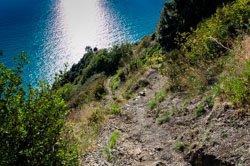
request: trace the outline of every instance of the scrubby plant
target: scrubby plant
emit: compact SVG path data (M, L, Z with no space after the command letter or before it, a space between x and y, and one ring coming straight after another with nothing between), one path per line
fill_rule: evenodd
M152 110L157 107L157 102L154 100L150 100L147 104L150 110Z
M230 100L232 102L237 105L241 105L242 106L245 104L249 104L250 94L250 62L249 60L245 62L236 62L236 64L234 64L235 68L233 68L222 78L220 86L220 91L221 93L226 95Z
M165 91L161 91L156 93L155 94L154 98L149 101L147 105L148 105L149 109L152 110L158 106L162 101L164 101L166 95Z
M155 44L155 45L152 46L147 48L146 50L146 54L143 58L142 61L143 62L152 66L155 65L162 63L164 60L164 58L163 51L162 51L160 46Z
M111 87L112 91L116 90L118 87L121 81L119 77L116 76L112 78L111 81Z
M117 145L117 141L120 136L120 132L118 130L114 130L116 131L113 131L109 140L109 141L108 145L105 145L103 149L103 151L107 161L111 161L111 160L113 157L112 151L115 147Z
M232 1L234 0L216 0L212 1L206 0L174 0L172 1L167 1L164 5L163 11L162 11L160 19L157 30L157 38L162 47L166 49L166 50L170 50L176 48L177 46L175 40L178 34L185 32L189 32L191 28L196 28L197 24L204 19L209 17L213 14L214 14L217 8L218 7L222 7L223 3L227 3Z
M164 101L166 94L164 91L160 91L162 92L159 92L155 94L155 98L159 103L163 101Z
M113 76L110 81L111 83L110 82L111 86L111 90L113 90L113 91L117 89L121 82L121 81L125 81L126 77L124 72L123 69L119 69L119 71L118 69L116 75Z
M143 68L138 72L133 73L133 75L129 75L122 87L121 89L122 95L124 98L129 99L135 96L135 91L142 87L140 85L140 80L138 80L145 71Z
M104 119L104 115L102 111L101 110L98 110L94 111L88 119L88 120L90 124L97 123L102 123L100 122Z
M121 109L116 103L112 103L110 107L110 113L116 115L121 113Z
M220 136L223 140L224 139L228 137L228 134L226 130L221 130L220 132Z
M171 117L172 117L174 113L178 111L179 110L175 107L173 108L170 110L169 110L162 115L156 120L158 120L158 124L161 124L159 125L169 122Z
M198 117L204 114L206 111L204 107L205 107L203 103L201 104L200 104L195 108L194 112L196 117Z
M99 73L103 73L107 76L114 75L117 70L120 66L124 65L121 60L123 60L127 58L129 58L132 53L131 45L129 44L122 44L120 45L116 45L114 46L110 49L101 49L97 51L96 52L90 49L89 50L83 57L78 64L73 65L71 69L62 76L60 81L59 82L60 85L63 85L69 82L73 83L79 83L83 84L92 76Z
M183 152L186 147L186 144L179 140L177 140L175 144L175 148L180 151Z
M198 25L198 28L190 35L186 39L186 43L181 47L187 57L193 62L191 63L200 62L196 60L205 60L218 57L222 55L226 55L227 52L231 50L232 42L235 37L249 30L249 26L250 22L249 18L250 16L250 0L237 0L231 4L229 4L222 8L217 10L217 12L210 18Z
M216 98L218 94L214 91L216 90L217 87L214 88L215 90L212 90L210 93L210 91L204 95L204 96L196 107L195 106L194 113L196 117L198 117L204 114L205 112L206 114L207 109L212 108L214 104L215 96Z
M235 40L249 31L250 24L249 20L250 12L250 4L249 0L237 0L228 4L222 8L219 8L213 16L201 22L197 27L197 28L190 33L182 34L184 38L181 42L181 50L174 50L166 54L167 64L167 68L166 72L170 79L171 91L186 91L195 94L203 93L207 90L211 89L218 81L218 77L223 71L226 64L230 61L228 57L232 56L232 51Z
M168 112L162 115L162 116L158 118L158 124L163 124L170 121L170 116L172 115Z
M66 144L65 140L61 137L69 110L64 101L59 94L52 90L50 86L46 83L40 83L37 88L33 88L30 86L25 90L22 81L21 74L23 66L27 61L26 55L23 51L17 60L17 69L8 69L4 64L0 63L0 140L0 165L78 165L78 155L76 149Z
M106 76L105 75L101 73L102 74L96 74L90 77L83 85L81 84L76 84L68 83L62 86L56 88L57 92L62 95L62 96L67 103L69 107L73 108L77 108L89 102L94 101L98 101L100 100L107 94L106 89L104 85L106 78Z
M133 85L131 87L129 91L133 93L139 90L140 89L144 88L145 87L150 84L148 80L146 79L140 79L136 81L135 81Z

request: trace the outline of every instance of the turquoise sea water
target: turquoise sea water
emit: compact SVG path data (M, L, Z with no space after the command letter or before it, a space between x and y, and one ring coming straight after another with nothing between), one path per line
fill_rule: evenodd
M78 62L83 55L86 45L99 48L108 47L121 42L135 42L139 40L145 35L153 33L157 24L163 4L165 0L0 0L0 48L4 54L0 57L0 61L4 63L9 67L14 67L13 57L18 55L22 50L26 50L30 64L25 66L23 75L24 83L30 82L34 84L37 80L45 79L49 81L53 80L54 74L63 68L65 62L71 65Z

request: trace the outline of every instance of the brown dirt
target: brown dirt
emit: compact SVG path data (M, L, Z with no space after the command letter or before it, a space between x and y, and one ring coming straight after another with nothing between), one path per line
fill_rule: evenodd
M108 123L103 129L99 137L98 145L96 151L90 153L85 156L83 165L90 166L104 166L108 165L121 166L186 166L190 165L199 166L229 166L233 165L246 166L250 165L250 117L237 115L234 107L227 103L218 102L212 107L205 108L204 114L199 117L194 116L194 108L200 103L202 96L195 97L186 101L183 96L169 93L161 104L155 109L151 111L147 105L148 101L153 98L155 93L163 89L167 81L166 77L162 76L154 70L149 70L143 77L147 79L150 83L143 91L145 95L139 95L135 98L130 100L122 107L122 111L120 115L110 119ZM107 162L103 154L103 147L109 140L111 133L115 130L119 130L121 134L116 147L113 151L113 157L111 161ZM171 115L165 124L159 125L157 118L162 116L165 113L174 109L176 110ZM177 142L181 142L185 146L178 148Z

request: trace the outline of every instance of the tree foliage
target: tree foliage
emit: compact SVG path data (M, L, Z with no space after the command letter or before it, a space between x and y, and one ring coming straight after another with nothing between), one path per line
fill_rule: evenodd
M214 1L206 0L172 0L174 1L167 2L165 3L161 16L158 26L157 32L158 40L162 47L166 49L167 50L169 50L176 47L177 46L175 40L177 34L190 31L190 28L196 28L197 24L203 19L210 17L216 11L217 7L221 6L225 3L227 3L234 0L212 0Z
M250 0L237 0L233 3L227 5L220 9L218 9L216 13L212 17L201 23L193 33L185 39L187 41L182 46L182 50L185 54L193 63L203 59L204 60L213 59L222 55L226 55L230 50L234 40L238 36L246 34L244 33L249 33L250 27Z
M32 88L30 85L26 90L22 84L21 74L23 66L27 61L25 54L21 53L17 61L18 65L17 69L8 69L4 64L0 63L0 141L0 165L77 165L78 159L75 149L66 145L60 134L62 131L65 123L66 117L69 111L63 99L58 94L51 90L48 84L44 83L40 83L38 88Z
M120 45L116 45L114 46L110 49L103 49L99 50L95 49L93 50L90 46L86 47L87 52L80 61L79 63L73 65L71 69L66 73L65 73L59 81L61 85L63 85L67 83L71 83L75 82L76 83L80 81L82 84L86 82L88 78L89 78L94 75L99 73L103 73L108 76L111 75L115 74L119 66L123 65L122 64L121 60L123 60L129 57L132 53L131 45L127 44L124 44Z

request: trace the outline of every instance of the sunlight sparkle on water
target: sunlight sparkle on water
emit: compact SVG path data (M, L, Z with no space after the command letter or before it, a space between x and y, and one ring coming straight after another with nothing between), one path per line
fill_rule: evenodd
M60 6L59 11L61 16L60 19L63 30L64 36L62 43L68 43L67 48L68 53L74 56L70 59L71 63L79 60L79 56L82 55L86 46L101 47L101 48L110 46L114 39L113 39L108 36L110 30L113 28L114 20L112 17L112 14L101 5L100 0L60 0ZM118 29L119 31L119 26Z

